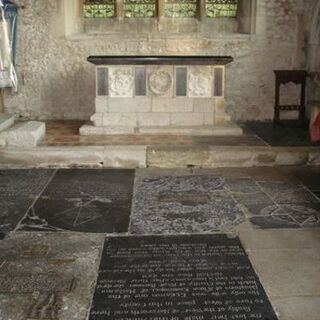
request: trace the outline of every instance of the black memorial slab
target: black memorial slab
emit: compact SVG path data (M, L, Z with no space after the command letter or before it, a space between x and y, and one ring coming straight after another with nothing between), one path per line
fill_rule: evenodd
M40 231L67 230L83 232L106 232L111 233L126 232L128 227L132 196L134 176L134 170L83 169L74 169L70 170L65 169L58 171L40 198L29 211L27 216L21 223L21 230L38 230Z
M49 181L55 170L39 169L31 169L29 170L0 170L0 231L5 232L12 231L27 212L29 208L35 200L41 193L44 188Z
M276 320L277 318L262 286L238 238L230 239L223 235L194 235L192 236L147 236L111 237L106 239L101 261L97 283L89 319L94 320L209 320L254 319L265 320Z

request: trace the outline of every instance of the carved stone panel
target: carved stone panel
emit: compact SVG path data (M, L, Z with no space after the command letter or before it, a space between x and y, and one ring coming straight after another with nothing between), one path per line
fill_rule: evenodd
M110 89L109 87L110 93L110 97L133 97L134 79L133 73L133 69L130 67L116 67L114 68L110 68Z
M212 95L212 80L211 67L201 66L191 66L190 68L189 66L188 79L188 96L191 97L201 98L202 97L211 97Z
M151 94L155 96L168 97L172 97L173 95L173 67L167 66L169 67L155 67L149 68L148 83L149 90Z

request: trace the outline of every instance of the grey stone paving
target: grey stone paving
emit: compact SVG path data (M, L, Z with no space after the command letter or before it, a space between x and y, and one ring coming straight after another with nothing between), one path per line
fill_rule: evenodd
M223 177L192 175L185 176L173 176L137 177L135 181L135 186L131 219L130 232L136 234L186 233L192 233L215 232L228 231L245 220L244 214L229 193L225 188L225 182Z
M26 213L28 209L35 201L48 183L51 177L54 173L54 170L40 169L30 170L0 170L0 232L12 231L21 219Z
M178 176L164 176L153 173L148 178L148 174L141 174L136 177L130 227L129 232L136 234L198 233L213 232L234 232L242 223L250 221L256 228L292 228L320 226L320 200L300 183L273 180L269 181L262 181L247 177L231 177L207 175L195 175L191 173Z
M233 168L229 170L176 170L172 172L161 170L140 170L136 172L135 187L133 183L134 171L126 172L114 170L86 170L0 170L0 320L87 320L95 286L105 235L86 233L93 230L91 223L98 220L100 215L113 211L112 219L94 230L103 233L106 225L117 232L124 232L119 226L127 226L130 212L131 194L134 189L130 232L141 234L154 233L165 234L238 232L244 243L258 275L281 319L304 319L319 320L319 261L320 200L314 195L320 187L319 170L313 168L299 169L296 175L294 169L287 170L254 168L238 170ZM110 197L121 201L111 203L102 200ZM68 232L83 226L82 233ZM35 232L31 230L53 231L59 232ZM123 221L117 226L116 221Z
M104 239L103 235L67 233L49 233L19 232L8 236L0 242L0 319L7 320L12 319L16 320L37 319L65 320L76 319L82 320L86 319L90 306Z
M320 201L315 192L320 186L315 177L319 172L312 168L312 179L306 174L302 175L304 184L311 180L310 186L314 192L310 191L296 179L283 180L284 176L292 177L293 173L273 174L272 178L266 179L266 175L260 170L259 175L255 169L254 176L237 174L236 170L218 172L217 170L177 170L172 174L163 170L139 170L134 184L134 170L75 169L71 170L36 170L0 170L0 233L16 230L35 231L61 231L66 230L84 232L118 233L127 232L131 213L131 225L130 232L138 234L224 232L234 231L245 222L261 228L285 228L314 227L320 225ZM132 192L135 196L132 202Z
M20 224L19 230L31 230L42 231L67 230L85 232L111 233L118 232L127 232L130 212L134 177L134 170L122 170L76 169L74 170L58 170L54 177L48 186Z
M243 207L252 224L262 228L288 228L309 227L320 226L320 200L316 195L312 193L301 184L281 181L258 181L251 179L227 179L226 184L233 196Z

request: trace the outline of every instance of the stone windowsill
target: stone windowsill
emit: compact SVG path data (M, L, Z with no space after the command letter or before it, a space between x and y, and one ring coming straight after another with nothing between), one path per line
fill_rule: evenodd
M88 41L112 39L112 40L119 39L125 40L129 39L134 40L144 40L146 41L164 39L164 40L171 39L189 39L193 38L198 37L199 40L210 39L222 40L227 41L240 40L244 40L246 41L255 39L255 34L230 33L216 33L218 34L202 33L198 34L194 33L187 33L153 34L151 35L147 33L141 34L115 33L99 33L95 34L91 33L78 33L76 34L67 35L66 39L70 41Z

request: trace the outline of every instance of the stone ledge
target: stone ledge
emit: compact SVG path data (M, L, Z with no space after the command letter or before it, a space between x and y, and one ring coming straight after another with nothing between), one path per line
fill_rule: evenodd
M109 135L128 134L132 134L136 131L134 127L126 127L120 126L116 127L114 126L110 127L104 126L84 125L79 129L80 135L86 136L95 135Z
M169 114L158 114L146 113L144 114L138 115L138 121L141 127L125 126L105 126L83 125L79 130L81 135L87 136L94 135L108 135L131 134L167 134L180 135L203 136L241 136L243 132L242 128L235 124L231 123L225 125L211 126L213 125L201 126L169 126L170 119Z
M261 166L259 167L294 165L299 163L301 165L320 165L320 148L314 147L256 147L238 146L234 147L220 146L213 147L203 146L164 146L150 147L149 146L106 146L48 147L26 148L0 148L0 168L50 167L73 167L77 166L96 167L133 168L155 167L162 168L181 168L193 166L201 168L246 167Z
M243 132L242 128L234 124L225 124L227 125L215 126L188 126L190 127L184 126L178 127L173 126L169 127L139 127L139 133L162 134L190 135L193 136L242 136Z
M83 167L128 168L142 168L146 167L146 146L82 146L80 147L41 147L25 149L5 148L0 148L0 168L19 168L42 167L55 167L60 168L77 167L75 166Z
M26 147L34 147L38 145L40 141L44 138L45 134L46 127L44 122L32 121L28 121L30 122L25 122L19 123L15 125L7 130L0 133L0 146L21 147L21 148Z
M298 148L290 147L256 147L238 146L234 147L220 146L211 147L169 146L161 146L157 147L148 147L147 162L148 167L170 168L181 167L187 167L191 166L207 168L232 167L274 166L301 165L320 165L320 148L312 147L302 147Z
M14 120L15 120L14 116L6 114L0 114L0 132L5 130L14 125Z

